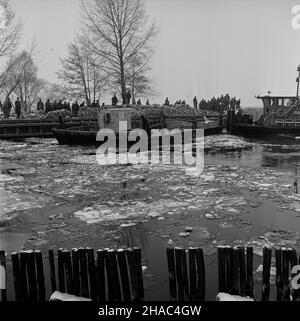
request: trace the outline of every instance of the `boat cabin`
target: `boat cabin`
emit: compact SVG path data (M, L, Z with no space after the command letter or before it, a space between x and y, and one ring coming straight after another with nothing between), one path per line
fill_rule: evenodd
M263 104L263 122L264 126L287 127L291 127L300 126L300 104L299 99L294 96L271 96L258 96L257 98L262 100Z
M133 109L129 108L106 108L104 109L100 109L98 120L99 126L100 129L107 128L114 130L116 132L120 132L118 131L123 130L120 127L120 122L123 121L127 122L127 130L131 130L132 128L132 123L131 121Z

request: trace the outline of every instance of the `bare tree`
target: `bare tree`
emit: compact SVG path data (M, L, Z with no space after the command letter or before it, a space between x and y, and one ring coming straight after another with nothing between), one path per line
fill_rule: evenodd
M144 97L150 95L157 95L156 91L153 85L153 79L149 75L151 68L149 63L149 59L146 57L139 57L138 55L131 60L128 67L126 71L126 86L131 88L132 99L135 99L138 95Z
M7 63L5 70L2 74L0 78L0 87L7 98L13 93L19 97L21 101L23 109L25 112L29 110L33 104L37 99L38 94L41 90L44 85L44 82L38 78L38 69L33 60L34 51L36 47L35 41L29 51L25 50L10 58Z
M0 0L0 57L6 57L12 55L19 41L22 29L22 25L21 21L17 19L14 12L9 5L8 0Z
M149 58L152 53L152 43L158 31L154 21L148 25L148 17L146 13L144 0L82 0L84 29L84 34L91 49L106 60L107 64L105 67L108 73L115 78L115 82L119 83L123 99L123 103L126 103L126 74L131 62L136 56Z
M51 83L45 80L44 81L44 85L40 93L40 95L44 100L49 99L50 101L59 100L72 100L74 96L70 95L69 88L63 85L54 83Z
M57 73L59 78L65 82L68 86L69 92L74 97L86 100L87 105L91 105L92 101L100 100L100 96L105 90L105 86L107 79L107 74L103 72L102 64L103 64L101 57L97 56L92 52L89 49L85 44L78 40L68 46L68 57L61 59L62 69Z

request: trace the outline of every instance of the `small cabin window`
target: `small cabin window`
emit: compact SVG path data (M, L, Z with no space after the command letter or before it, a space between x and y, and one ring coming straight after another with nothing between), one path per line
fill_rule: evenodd
M278 98L273 98L273 101L272 106L278 106Z
M294 124L294 120L286 120L285 122L286 126L293 126Z

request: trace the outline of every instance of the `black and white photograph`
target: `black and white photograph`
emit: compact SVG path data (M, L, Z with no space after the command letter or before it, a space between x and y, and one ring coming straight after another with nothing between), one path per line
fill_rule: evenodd
M300 301L300 0L0 0L0 308L10 302L47 304L55 309L57 302L76 301L76 307L90 303L98 317L189 317L199 317L207 302L214 302L213 311L224 301L250 301L255 310L256 301ZM62 309L69 303L58 303Z

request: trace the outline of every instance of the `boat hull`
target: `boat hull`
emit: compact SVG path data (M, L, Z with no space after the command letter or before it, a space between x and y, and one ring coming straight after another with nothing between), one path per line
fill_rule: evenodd
M95 131L80 130L72 129L53 129L53 133L59 144L66 145L94 145L99 146L105 143L105 141L96 141L97 132ZM222 133L224 127L218 126L214 127L209 127L204 129L205 136L209 135L213 135ZM135 144L136 142L127 141L127 146L129 147ZM119 135L116 135L116 144L118 148L119 141ZM149 136L149 143L151 139L151 136Z
M262 137L266 135L287 135L300 136L300 127L268 127L255 125L241 124L237 124L231 127L230 133L238 135L247 136L258 137Z

